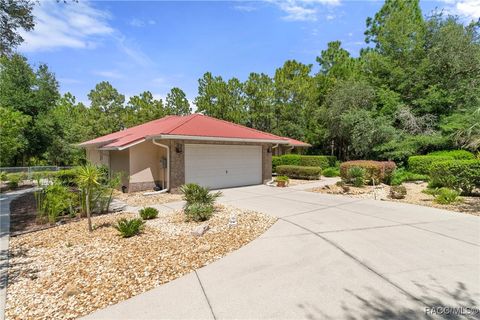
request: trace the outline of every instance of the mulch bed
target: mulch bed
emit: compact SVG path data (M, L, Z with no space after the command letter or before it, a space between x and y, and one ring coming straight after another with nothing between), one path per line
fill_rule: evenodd
M179 277L216 260L228 253L241 247L263 233L277 220L261 213L242 210L226 206L217 206L217 211L208 222L210 228L203 236L197 237L190 232L202 223L186 222L180 210L161 214L158 218L147 222L144 232L131 238L121 238L113 226L117 219L138 217L138 214L130 213L110 214L93 218L93 222L96 227L90 234L87 230L87 222L83 220L36 232L14 237L10 242L11 255L7 293L6 319L73 319L126 299ZM238 224L234 227L227 226L232 215L237 217Z

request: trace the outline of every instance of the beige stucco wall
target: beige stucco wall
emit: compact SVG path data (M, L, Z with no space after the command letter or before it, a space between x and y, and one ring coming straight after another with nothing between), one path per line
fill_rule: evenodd
M150 141L146 141L129 148L129 169L130 173L129 190L132 191L153 189L157 185L162 186L164 170L161 168L160 159L166 156L166 153L164 149L154 144Z
M95 165L104 165L109 166L109 151L104 151L98 150L94 147L88 147L90 148L86 148L86 157L88 161Z
M128 150L116 151L110 151L110 169L113 174L118 173L122 173L122 186L128 186L129 178L129 150L127 149Z

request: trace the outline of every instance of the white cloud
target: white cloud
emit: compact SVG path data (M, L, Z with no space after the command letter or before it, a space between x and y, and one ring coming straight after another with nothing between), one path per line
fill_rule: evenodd
M337 17L336 16L332 14L328 14L326 17L327 20L333 20Z
M143 66L147 66L151 64L152 62L148 56L144 53L142 51L134 42L128 39L125 36L121 35L116 37L114 38L116 39L118 48L138 64Z
M234 9L238 11L249 12L255 11L257 8L253 6L249 5L237 5L233 7L235 8Z
M465 0L461 1L458 1L455 5L456 10L458 14L466 17L472 19L479 19L480 17L480 0Z
M468 20L476 20L480 18L480 0L441 0L441 2L445 3L446 7L443 9L446 14L457 15Z
M124 76L118 72L114 70L104 70L102 71L94 71L92 72L93 74L104 78L115 79L119 79L124 78Z
M148 20L143 20L135 18L134 17L131 21L130 19L129 25L135 27L144 27L148 25L155 25L156 23L156 21L152 19Z
M30 32L22 32L22 36L25 40L21 47L21 51L47 51L62 47L75 48L94 48L102 37L113 34L114 29L109 26L108 21L111 18L108 12L95 9L87 2L71 2L41 1L34 8L35 24L35 29Z
M316 21L318 13L320 8L325 6L329 7L336 6L340 4L340 0L288 0L284 1L280 0L269 0L276 5L287 14L282 19L289 21ZM327 15L328 20L335 18L335 16L331 14Z

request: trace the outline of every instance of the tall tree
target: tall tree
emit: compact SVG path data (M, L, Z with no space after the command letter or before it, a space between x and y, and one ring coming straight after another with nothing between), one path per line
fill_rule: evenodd
M248 125L256 129L269 132L273 131L274 109L274 88L273 81L267 74L250 73L249 77L244 84L243 88L245 96L245 102L249 120L247 122Z
M31 31L34 27L34 18L32 12L34 4L34 1L26 0L0 0L0 56L8 55L12 54L15 48L23 42L23 39L19 33L18 29L22 29L26 31Z
M100 136L120 130L126 126L122 122L122 117L124 109L125 96L119 93L109 82L104 81L97 84L94 89L89 92L88 97L91 103L89 111L92 122L91 126L92 136Z
M242 83L234 77L226 82L219 76L214 77L209 71L199 80L198 94L195 100L195 103L198 111L210 116L229 121L242 124L246 124L246 113L242 87Z
M128 102L124 112L123 113L123 124L125 127L129 127L141 124L150 121L161 118L167 114L166 110L161 99L155 99L150 91L145 91L139 95L131 97Z
M16 163L16 157L18 157L26 147L28 142L24 134L25 129L30 121L30 117L22 113L11 108L0 106L0 115L1 113L0 122L0 166L9 166Z
M190 104L188 100L184 91L177 87L173 87L166 97L166 109L168 114L177 115L187 115L191 113L191 109Z

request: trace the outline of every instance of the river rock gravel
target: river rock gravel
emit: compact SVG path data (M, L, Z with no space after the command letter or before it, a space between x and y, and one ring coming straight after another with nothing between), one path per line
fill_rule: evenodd
M117 219L138 217L137 213L118 213L93 218L95 229L91 234L87 230L87 222L83 220L45 230L14 237L10 241L10 259L6 314L6 319L73 319L107 306L124 300L179 277L216 260L251 241L267 230L277 219L257 212L241 210L227 206L217 206L215 214L210 220L202 223L186 222L182 211L173 211L169 213L161 213L157 219L147 221L144 231L140 235L129 238L121 238L113 225ZM210 228L203 236L197 237L191 235L192 230L206 222ZM228 221L233 214L237 217L236 227L228 227Z

